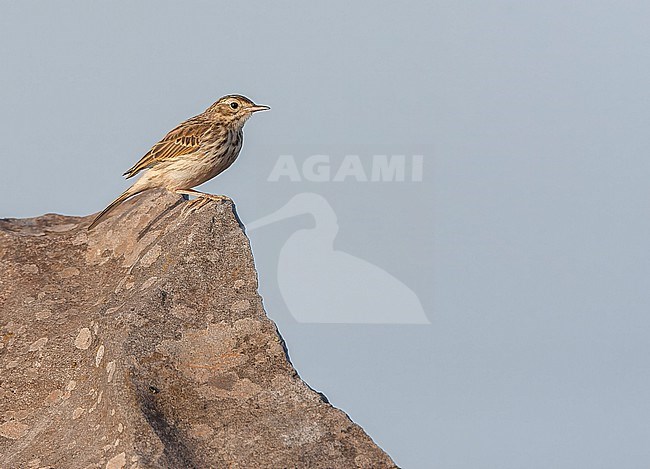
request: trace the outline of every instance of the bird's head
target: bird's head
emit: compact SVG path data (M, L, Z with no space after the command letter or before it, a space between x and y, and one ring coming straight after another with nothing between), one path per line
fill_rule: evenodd
M249 99L240 95L228 95L221 98L207 109L205 113L213 114L218 119L228 125L241 128L254 112L260 111L269 110L270 106L261 105L257 105Z

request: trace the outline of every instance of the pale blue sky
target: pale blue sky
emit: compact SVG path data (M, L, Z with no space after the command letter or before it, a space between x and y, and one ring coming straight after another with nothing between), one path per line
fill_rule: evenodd
M223 94L240 93L273 108L247 123L244 150L234 167L203 189L232 196L245 223L270 214L300 192L313 192L325 198L336 214L339 230L333 248L380 267L417 294L431 325L392 325L300 323L285 304L277 278L281 249L297 230L314 226L314 220L305 214L250 232L266 308L286 338L295 366L306 381L351 415L404 468L647 468L650 464L649 389L650 272L649 147L650 5L646 2L578 2L452 1L386 5L334 1L317 4L289 2L62 2L0 1L0 121L2 132L0 217L33 216L48 212L87 214L100 210L127 185L119 176L176 123L199 112ZM424 155L422 182L384 183L267 181L273 167L282 154L292 154L299 163L312 154L329 154L335 168L346 154L359 154L366 163L373 154ZM382 295L364 284L363 295Z

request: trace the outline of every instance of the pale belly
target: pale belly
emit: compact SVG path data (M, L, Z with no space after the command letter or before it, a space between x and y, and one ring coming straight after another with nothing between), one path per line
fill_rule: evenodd
M199 153L184 155L172 161L161 163L150 169L143 175L141 185L149 187L163 187L171 191L178 189L191 189L215 177L233 164L241 150L241 142L239 145L230 147L230 151L225 154L221 151L217 151L206 154Z

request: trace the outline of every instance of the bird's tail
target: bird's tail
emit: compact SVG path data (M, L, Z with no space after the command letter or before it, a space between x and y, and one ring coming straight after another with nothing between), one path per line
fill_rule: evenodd
M135 189L131 186L117 198L100 213L98 214L88 228L89 232L91 230L107 215L120 204L128 199L133 196L143 192L146 188L139 189Z

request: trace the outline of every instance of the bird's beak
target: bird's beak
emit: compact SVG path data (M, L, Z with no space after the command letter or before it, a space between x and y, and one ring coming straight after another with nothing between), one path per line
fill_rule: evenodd
M270 110L270 107L265 105L253 105L248 108L248 111L252 113L254 112L261 111Z

